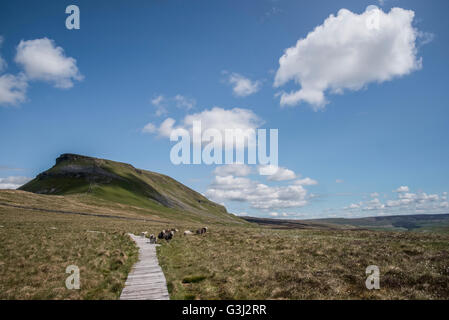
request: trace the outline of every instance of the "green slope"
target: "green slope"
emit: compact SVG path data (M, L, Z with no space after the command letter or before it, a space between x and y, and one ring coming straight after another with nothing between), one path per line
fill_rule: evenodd
M41 194L62 195L83 194L109 201L150 209L166 215L172 218L178 216L182 218L188 217L193 218L198 217L215 220L245 223L235 216L228 213L224 207L209 200L197 192L169 177L158 173L137 169L129 164L73 154L64 154L56 159L56 164L48 170L40 174L33 180L21 187L20 190Z

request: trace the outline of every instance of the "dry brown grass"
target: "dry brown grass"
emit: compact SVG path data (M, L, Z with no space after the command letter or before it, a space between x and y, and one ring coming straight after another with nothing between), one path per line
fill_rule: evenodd
M132 265L137 261L138 251L126 232L138 233L145 230L157 231L162 226L157 223L89 216L73 215L16 208L0 205L0 299L116 299L119 295ZM16 191L8 200L12 203L19 204L29 207L49 207L54 210L75 211L124 215L128 217L140 217L130 208L121 211L113 207L100 207L91 206L58 196L52 196L45 202L45 197ZM65 280L69 275L65 271L68 265L77 265L80 270L80 290L68 290L65 285ZM6 199L4 190L0 194ZM22 195L21 199L14 199Z
M200 226L178 220L174 224L155 220L144 222L140 221L55 213L23 209L0 205L0 299L117 299L132 265L137 259L137 249L125 233L156 232L167 227L175 227L181 230L170 243L164 243L157 251L173 299L433 299L449 299L449 236L441 234L330 230L275 230L256 227L229 227L211 224L205 236L182 236L182 231ZM18 192L0 192L0 202L53 209L119 215L135 218L148 217L148 211L109 203L88 203L75 197L41 196ZM365 288L365 267L373 264L379 266L381 273L381 290L369 291ZM68 290L65 286L65 268L72 264L79 266L81 273L81 290Z
M249 229L212 228L206 236L179 237L160 248L160 261L167 277L172 298L179 299L377 299L449 299L449 236L443 235L363 231L329 231ZM365 286L365 268L370 265L377 265L380 269L381 290L368 291ZM190 277L197 277L199 281L188 281Z

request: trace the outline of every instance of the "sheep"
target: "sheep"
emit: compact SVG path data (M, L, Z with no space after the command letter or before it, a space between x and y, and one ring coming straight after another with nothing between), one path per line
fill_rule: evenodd
M205 227L198 229L196 232L196 234L205 234L207 231L207 227Z
M153 235L155 234L151 234L149 238L150 240L150 244L155 244L157 240L157 238Z
M158 239L163 239L166 232L167 231L163 230L158 234Z
M168 241L172 239L174 237L175 233L175 231L166 230L162 230L158 235L157 239L164 239Z
M170 232L165 233L164 238L167 242L168 241L172 239L174 235L174 231L170 231Z
M191 235L193 234L193 232L189 230L185 230L184 232L184 236Z

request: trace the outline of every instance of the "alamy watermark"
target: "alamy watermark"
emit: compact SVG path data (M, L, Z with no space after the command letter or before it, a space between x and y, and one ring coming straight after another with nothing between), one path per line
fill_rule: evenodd
M380 288L380 271L378 266L374 265L371 265L367 267L365 271L368 276L365 282L365 285L368 290L372 290L374 289L379 290Z
M70 274L66 279L65 284L67 289L72 290L76 290L80 289L80 271L78 266L74 265L68 265L66 269L66 273Z
M177 143L173 146L170 152L170 159L172 163L176 165L183 164L257 164L269 166L273 168L277 168L279 159L278 154L278 129L269 129L269 153L268 149L267 129L240 129L236 128L232 129L219 130L215 128L209 128L203 131L201 121L193 121L191 132L182 128L175 129L171 131L170 140ZM273 173L267 172L267 175Z
M70 15L66 18L65 24L67 29L71 30L74 29L79 30L80 28L80 10L78 6L76 5L69 5L68 7L67 5L65 12Z

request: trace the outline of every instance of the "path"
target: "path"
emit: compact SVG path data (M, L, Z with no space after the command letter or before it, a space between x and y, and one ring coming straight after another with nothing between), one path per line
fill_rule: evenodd
M125 286L120 296L120 300L169 300L169 296L166 284L166 280L161 268L160 268L156 254L156 247L157 245L149 243L149 239L131 234L129 235L136 243L139 248L139 261L135 264L126 281Z

